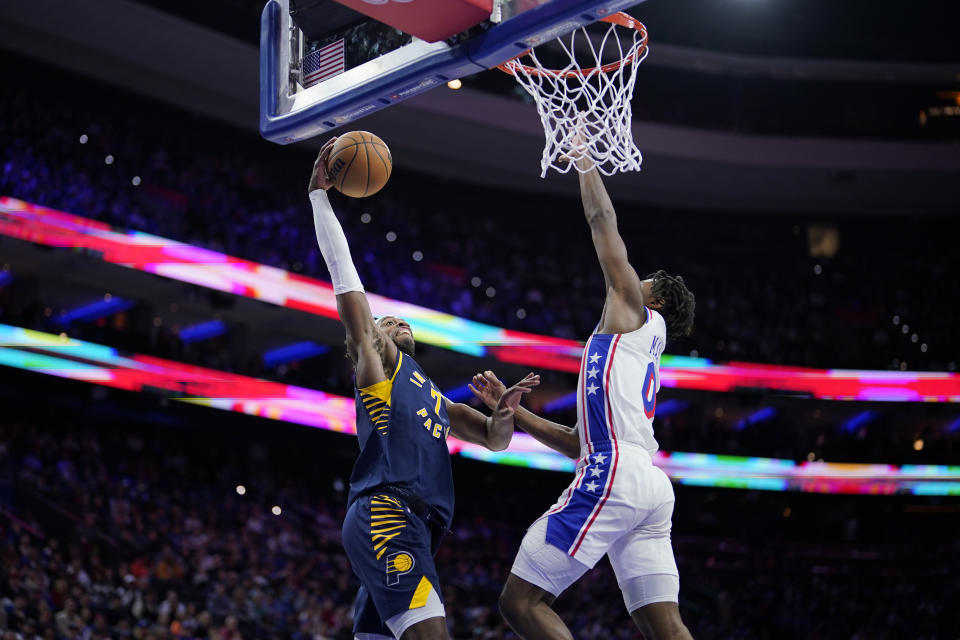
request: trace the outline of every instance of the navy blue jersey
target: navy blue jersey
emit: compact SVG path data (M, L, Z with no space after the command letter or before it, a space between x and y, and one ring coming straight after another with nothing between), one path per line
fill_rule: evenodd
M451 463L446 441L449 431L449 422L444 397L430 379L426 377L413 358L398 351L398 361L389 379L362 389L355 389L357 416L357 431L361 452L355 464L350 481L350 503L365 490L384 484L396 484L406 488L436 510L446 526L451 526L454 500Z

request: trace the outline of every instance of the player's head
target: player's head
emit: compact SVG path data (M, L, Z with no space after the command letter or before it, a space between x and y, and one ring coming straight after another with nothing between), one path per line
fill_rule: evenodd
M415 353L415 342L411 328L408 322L399 317L387 315L376 318L376 323L386 337L392 340L399 350L412 357Z
M672 276L660 270L647 276L641 285L646 306L655 309L663 316L666 326L668 340L692 334L695 310L695 298L693 294L686 286L681 276Z

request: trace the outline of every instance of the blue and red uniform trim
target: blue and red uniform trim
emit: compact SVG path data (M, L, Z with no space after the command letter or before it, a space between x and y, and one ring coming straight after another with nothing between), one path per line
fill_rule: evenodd
M580 415L581 431L587 451L587 461L578 471L573 488L564 503L548 513L546 541L572 556L576 554L611 492L619 459L619 451L610 400L610 383L612 367L620 334L593 334L585 347L580 369Z

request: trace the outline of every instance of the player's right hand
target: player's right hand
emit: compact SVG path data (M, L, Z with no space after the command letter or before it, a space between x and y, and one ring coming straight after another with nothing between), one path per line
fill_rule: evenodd
M514 415L518 407L523 394L530 393L534 388L540 384L540 376L531 372L522 380L502 393L494 411L495 417L500 418L512 416Z
M501 382L494 372L488 369L482 373L475 374L471 383L467 385L476 397L490 409L496 409L501 397L507 390L507 386ZM511 388L513 390L519 390L523 393L527 393L540 383L540 376L529 372L526 377Z
M558 157L561 162L575 163L581 172L587 171L594 166L594 161L590 153L586 138L587 130L587 125L582 113L578 119L578 123L571 132L567 143L567 150Z
M308 187L308 194L318 189L328 190L333 184L327 174L327 160L334 145L338 138L334 136L322 146L315 162Z

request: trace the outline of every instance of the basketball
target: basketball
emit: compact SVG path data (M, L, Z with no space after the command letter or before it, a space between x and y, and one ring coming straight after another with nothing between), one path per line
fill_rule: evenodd
M338 137L327 160L327 172L336 189L347 196L357 198L373 195L383 188L391 175L392 167L392 159L389 149L382 139L372 133L364 131L351 131Z

